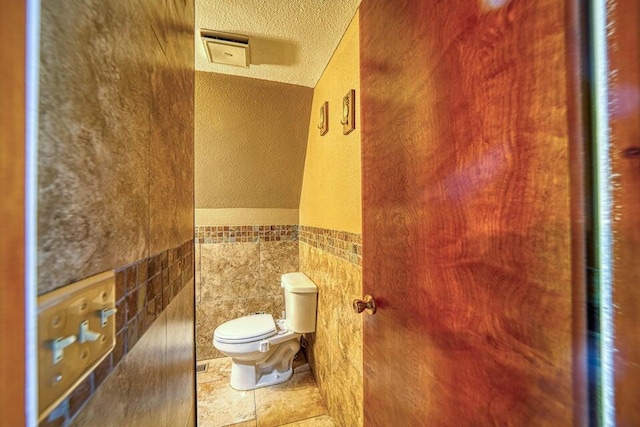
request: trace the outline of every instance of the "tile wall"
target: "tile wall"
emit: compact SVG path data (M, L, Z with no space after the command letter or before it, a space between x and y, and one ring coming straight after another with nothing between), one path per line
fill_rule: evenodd
M125 355L130 354L141 340L150 340L147 334L154 336L166 333L167 328L182 330L182 340L174 342L174 347L185 349L176 363L170 364L172 370L187 370L187 374L181 377L184 382L191 375L193 359L192 347L193 303L183 295L178 299L178 295L189 294L193 295L193 241L189 240L180 246L164 251L154 256L116 270L116 346L114 350L83 383L66 398L40 426L59 426L68 425L81 411L85 405L91 408L110 407L139 386L147 390L148 384L140 383L131 388L121 390L118 398L104 401L99 398L91 400L93 396L105 396L105 391L98 393L99 388L112 373L119 372L120 380L124 379L125 368L118 366L129 359L136 359L140 357L138 350L125 360ZM165 338L158 340L152 338L149 344L160 348L164 347ZM133 406L132 401L138 393L134 392L127 397L127 404ZM82 420L89 421L91 412L83 411ZM146 360L151 365L158 362L151 357ZM189 385L175 390L189 390ZM162 376L163 372L157 372L155 376ZM174 300L179 301L170 306ZM127 366L134 362L128 361Z
M196 229L195 257L196 271L196 351L198 360L210 359L225 356L213 347L212 340L214 329L223 322L255 312L264 312L272 314L277 319L284 310L284 300L280 283L280 276L285 273L298 271L298 226L290 225L255 226L206 226L198 225Z
M351 306L353 298L362 298L362 252L361 235L312 227L300 226L299 232L300 236L299 249L300 270L312 279L319 288L317 321L316 332L308 335L309 339L308 358L319 388L329 409L329 413L337 425L352 426L361 426L363 421L362 326L362 315L355 314Z
M190 279L144 334L138 340L134 347L113 370L110 376L87 403L70 425L74 426L194 426L188 422L193 417L195 396L194 386L193 329L193 280Z
M193 278L194 64L194 0L173 1L147 0L140 2L88 0L66 1L52 0L41 2L38 134L38 292L39 296L98 273L114 269L118 271L118 338L116 351L42 424L46 425L186 425L194 400ZM161 403L165 411L143 411L149 402Z

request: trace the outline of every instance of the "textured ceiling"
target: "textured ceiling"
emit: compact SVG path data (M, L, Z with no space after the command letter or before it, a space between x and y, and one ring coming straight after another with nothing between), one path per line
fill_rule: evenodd
M315 86L358 7L360 0L196 0L196 29L195 64L196 70L206 71L275 81L311 87ZM209 63L199 35L200 29L205 29L244 35L250 38L251 64L249 68Z

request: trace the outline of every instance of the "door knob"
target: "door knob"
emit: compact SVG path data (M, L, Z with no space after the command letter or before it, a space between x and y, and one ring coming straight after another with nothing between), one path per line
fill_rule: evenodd
M366 295L363 300L357 299L353 299L352 306L355 312L359 314L365 311L370 315L376 313L376 306L374 298L370 295Z

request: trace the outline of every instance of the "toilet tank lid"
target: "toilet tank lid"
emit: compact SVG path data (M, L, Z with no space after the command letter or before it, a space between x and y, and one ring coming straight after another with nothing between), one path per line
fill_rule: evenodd
M318 289L315 283L307 276L303 273L299 272L295 272L293 273L288 273L281 276L281 286L285 288L288 291L294 293L317 293Z

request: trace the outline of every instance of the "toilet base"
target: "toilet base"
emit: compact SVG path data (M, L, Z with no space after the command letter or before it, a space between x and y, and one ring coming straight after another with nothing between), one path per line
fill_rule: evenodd
M232 357L232 365L230 381L231 387L236 390L245 391L282 383L290 379L293 374L293 370L292 366L294 358L300 348L300 342L298 337L297 339L289 340L273 346L271 351L265 354L265 359L254 361L238 360Z
M284 372L278 371L273 371L259 376L257 380L250 378L256 378L257 375L255 375L256 367L252 365L244 365L232 363L232 370L230 384L233 389L241 391L246 391L277 384L284 382L290 379L293 374L293 369L291 368ZM246 370L250 371L248 373L242 372ZM237 371L235 375L233 370Z

